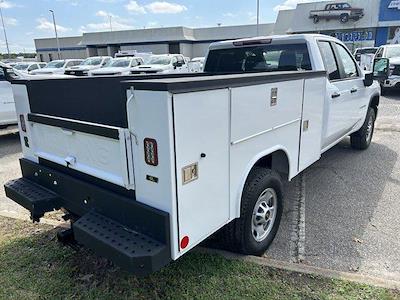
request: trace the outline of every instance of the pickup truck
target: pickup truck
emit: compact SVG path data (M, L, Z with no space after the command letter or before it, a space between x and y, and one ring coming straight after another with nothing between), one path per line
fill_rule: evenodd
M379 47L375 55L375 59L385 58L389 60L389 71L388 78L380 81L381 86L382 94L386 93L389 90L393 88L400 88L400 44L390 44L388 45L384 45Z
M17 125L17 117L15 109L15 105L13 95L13 93L10 82L7 81L4 73L3 69L0 69L0 129L4 129L11 125ZM0 63L1 68L7 66L2 63Z
M332 3L325 6L324 10L312 10L310 13L310 17L316 25L321 19L331 20L329 19L338 19L342 23L346 23L350 20L358 21L360 19L364 16L364 9L360 8L353 8L350 4L346 3Z
M184 56L180 54L166 54L162 55L152 55L149 59L146 64L134 67L131 72L132 75L147 74L157 74L180 73L185 73L189 72L188 65L186 61Z
M349 135L353 149L367 150L371 142L379 104L380 90L373 77L382 76L388 62L383 59L374 73L364 74L346 47L339 40L323 35L292 35L244 39L214 43L210 46L204 73L134 76L28 80L11 78L16 102L23 153L20 163L23 176L5 184L6 195L30 211L33 221L38 221L47 212L62 208L67 212L65 218L71 220L71 229L59 235L61 240L74 240L129 271L139 275L148 274L179 258L220 229L230 250L253 255L262 255L272 242L280 224L283 207L283 183L292 179L320 158L323 153Z
M107 65L112 58L109 56L98 56L96 57L90 57L84 60L78 65L72 66L68 68L66 68L64 73L65 75L80 76L88 76L89 72L95 70L99 69Z

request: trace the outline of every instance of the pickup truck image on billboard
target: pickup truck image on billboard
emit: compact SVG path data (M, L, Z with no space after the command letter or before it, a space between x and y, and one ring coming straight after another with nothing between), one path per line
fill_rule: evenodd
M331 20L329 19L338 19L342 23L346 23L350 20L358 21L360 19L364 16L364 8L353 8L350 4L346 3L334 3L332 4L327 4L323 10L312 10L310 13L310 17L316 25L321 19Z

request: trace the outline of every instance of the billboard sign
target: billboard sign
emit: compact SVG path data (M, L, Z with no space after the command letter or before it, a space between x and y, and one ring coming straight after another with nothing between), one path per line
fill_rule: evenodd
M324 9L318 10L314 10L310 11L310 17L315 24L323 20L331 20L333 19L338 20L342 23L346 23L350 21L357 21L364 17L364 9L362 8L353 7L351 4L345 2L341 3L330 3L325 5Z
M379 21L399 21L400 19L400 0L381 0L380 4Z

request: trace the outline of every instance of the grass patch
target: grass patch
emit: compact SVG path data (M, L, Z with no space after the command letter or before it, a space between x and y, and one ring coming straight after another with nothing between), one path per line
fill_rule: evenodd
M145 278L137 278L112 265L109 261L97 257L87 250L83 249L75 250L59 245L55 238L56 229L48 226L36 225L0 217L0 299L143 299L315 299L400 299L400 292L336 280L332 280L301 274L277 270L242 261L229 260L217 255L190 253L157 273Z

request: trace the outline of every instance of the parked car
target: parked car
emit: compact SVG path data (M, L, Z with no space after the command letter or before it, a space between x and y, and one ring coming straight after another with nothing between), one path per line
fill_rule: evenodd
M38 70L46 66L46 63L39 62L41 63L33 62L20 62L13 66L13 68L19 71L24 73L31 74L33 71Z
M131 74L156 74L177 73L183 73L189 71L187 63L186 63L183 55L179 54L167 54L163 55L153 55L145 65L137 66L132 69Z
M66 68L69 68L80 64L83 60L81 59L66 59L64 60L54 60L50 62L44 67L31 72L32 75L55 75L55 74L59 75L64 74Z
M96 57L92 57L88 58L81 62L81 64L76 66L71 67L66 69L65 72L66 75L83 76L88 76L89 71L91 71L104 67L112 58L109 56L98 56Z
M4 72L3 67L8 67L4 64L0 62L0 129L3 129L11 125L17 125L17 115L16 115L14 99L12 90L11 83L6 80Z
M133 67L139 66L144 64L143 58L139 57L123 57L121 58L115 58L109 61L109 63L102 68L94 70L89 72L89 76L116 76L128 75L132 74L130 73Z
M23 177L9 182L5 186L7 196L29 210L33 221L39 221L45 213L62 207L72 221L70 229L58 235L62 241L74 240L129 271L141 275L148 274L179 258L220 229L230 249L249 255L262 255L272 242L278 230L283 211L284 182L289 181L320 159L322 154L350 135L351 148L364 151L371 145L380 96L379 84L373 79L386 75L380 71L388 67L388 59L376 60L375 74L363 72L343 42L325 35L290 35L251 38L210 44L204 74L172 74L134 77L130 80L113 76L81 79L13 80L21 133L22 157L20 161ZM159 66L173 66L175 55L153 57L154 70L159 70Z
M350 20L358 21L360 19L364 16L364 9L360 8L354 8L348 3L335 3L327 4L324 10L312 10L310 13L310 17L314 23L318 23L322 19L330 20L331 19L338 19L342 23L346 23Z
M203 72L204 67L205 57L198 57L194 58L188 63L189 71L190 72L195 73L199 72Z
M379 47L375 55L375 59L388 58L390 63L389 68L389 78L380 81L382 93L386 93L387 90L393 88L400 88L400 44L395 44L393 45L384 45Z

